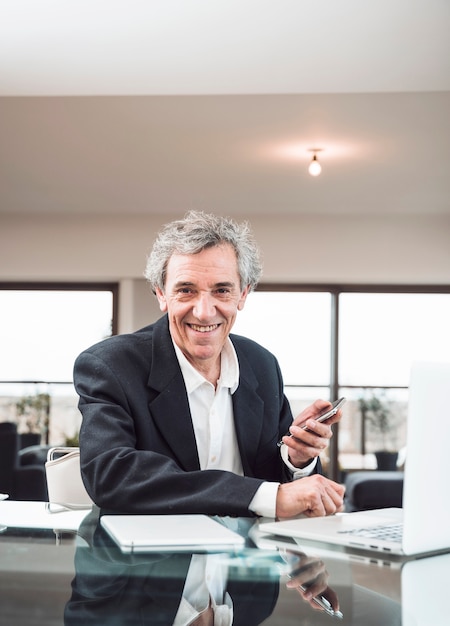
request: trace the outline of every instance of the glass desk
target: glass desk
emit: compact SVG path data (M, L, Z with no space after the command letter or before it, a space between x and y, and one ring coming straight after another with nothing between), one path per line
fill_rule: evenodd
M254 519L224 520L246 537L246 546L238 551L201 554L161 552L136 555L124 555L98 524L98 511L80 514L78 529L26 528L39 522L23 520L22 527L2 526L0 534L0 624L6 626L119 626L188 624L192 610L206 586L217 608L215 624L250 626L260 624L267 626L317 625L337 623L367 626L415 625L438 626L450 623L445 594L450 572L450 554L420 559L403 563L399 561L373 562L363 554L335 552L320 546L291 544L287 541L279 543L261 536ZM300 587L313 579L332 603L337 597L342 617L332 616L304 599ZM0 506L0 526L2 522L2 510Z

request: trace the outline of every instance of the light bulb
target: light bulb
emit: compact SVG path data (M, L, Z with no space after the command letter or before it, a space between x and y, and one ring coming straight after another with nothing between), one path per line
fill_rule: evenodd
M321 173L322 169L322 168L318 160L316 155L314 155L308 169L310 175L313 176L317 176Z

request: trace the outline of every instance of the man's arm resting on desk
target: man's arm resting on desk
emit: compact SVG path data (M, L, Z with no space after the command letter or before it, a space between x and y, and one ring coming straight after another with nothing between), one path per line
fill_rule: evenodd
M253 512L258 516L274 518L276 515L277 496L280 483L276 482L264 482L258 489L255 495L249 505L249 510ZM302 469L295 468L289 461L286 446L281 446L281 455L285 463L291 474L292 480L296 480L308 476L320 467L320 463L317 462L317 458L312 461L308 466Z

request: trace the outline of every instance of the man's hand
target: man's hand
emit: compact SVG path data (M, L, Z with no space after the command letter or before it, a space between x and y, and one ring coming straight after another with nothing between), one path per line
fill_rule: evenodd
M305 555L301 557L295 568L289 575L290 579L286 584L287 588L296 589L303 599L309 603L311 607L317 610L324 610L315 599L316 596L321 595L329 601L331 608L335 611L339 611L339 602L336 592L328 586L329 575L323 561L314 557L309 557Z
M324 400L316 400L314 403L302 411L294 420L289 430L292 436L283 436L282 441L287 446L290 461L294 466L300 468L304 467L323 452L327 447L332 436L331 424L339 421L342 415L342 410L340 410L333 416L323 423L317 422L314 418L318 416L322 411L331 407L331 403ZM308 430L305 430L305 425Z
M310 517L330 515L343 510L345 487L319 474L316 474L297 480L288 483L284 483L279 486L276 501L276 517L280 519L293 517L303 514Z

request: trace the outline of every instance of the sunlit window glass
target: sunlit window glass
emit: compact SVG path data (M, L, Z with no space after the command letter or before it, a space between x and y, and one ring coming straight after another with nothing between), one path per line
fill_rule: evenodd
M52 382L71 381L74 360L79 353L90 345L111 334L112 312L112 291L0 290L0 381L47 381Z
M330 382L330 332L331 298L330 293L274 292L257 291L248 296L244 309L238 313L233 332L244 335L256 341L271 351L279 360L285 385L316 385L327 386Z
M6 290L0 290L0 421L16 422L22 446L38 443L57 445L76 445L81 418L77 407L77 398L72 382L74 360L82 350L110 335L112 331L113 313L113 292L109 290Z
M340 298L339 358L340 386L353 385L408 386L411 364L417 360L448 360L450 353L450 294L341 293Z

